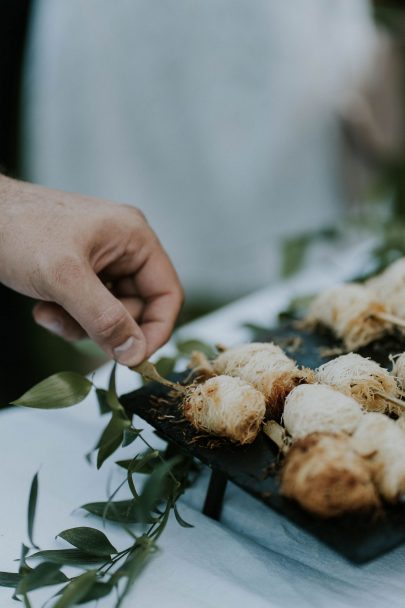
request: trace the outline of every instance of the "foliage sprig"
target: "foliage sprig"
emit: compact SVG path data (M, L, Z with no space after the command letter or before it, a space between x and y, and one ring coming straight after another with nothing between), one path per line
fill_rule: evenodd
M19 572L0 572L0 585L14 589L14 598L22 601L24 606L31 607L29 593L37 589L53 585L62 585L61 589L45 603L55 608L67 608L103 598L115 592L116 596L115 608L119 608L145 565L158 548L157 541L163 532L172 513L182 527L192 527L180 515L176 502L197 474L198 470L191 456L179 452L170 446L164 451L155 450L143 436L142 430L134 427L117 395L114 365L107 390L95 387L90 380L72 372L61 372L39 383L14 402L14 405L43 409L55 409L73 406L82 401L94 388L102 415L109 415L109 420L95 447L97 469L120 448L141 443L144 447L131 458L116 463L126 474L125 479L110 495L107 501L83 504L80 508L99 519L104 524L107 520L121 524L128 534L129 542L126 547L117 550L103 531L93 527L81 526L61 531L56 536L68 544L67 548L42 550L34 543L34 525L38 492L38 473L33 478L29 495L27 524L30 547L22 545ZM159 372L165 374L173 370L175 360L166 357L161 363ZM126 484L131 498L124 500L115 500L117 493ZM66 567L74 567L80 571L77 575L68 577L62 570ZM141 474L145 478L141 488L137 487L136 476ZM191 344L185 344L185 352Z

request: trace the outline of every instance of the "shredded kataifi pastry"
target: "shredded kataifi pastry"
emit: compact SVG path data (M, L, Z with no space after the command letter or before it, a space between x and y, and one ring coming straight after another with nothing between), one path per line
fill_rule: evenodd
M397 383L391 374L374 361L354 353L350 353L331 360L318 368L315 373L318 381L323 384L327 384L357 400L366 410L383 412L387 410L392 410L393 406L383 396L398 398L399 394Z
M220 375L212 378L203 383L194 385L189 388L183 401L184 415L193 425L196 429L212 434L226 437L232 441L243 444L250 443L255 439L259 431L265 415L266 408L264 395L249 384L240 379L229 376Z
M281 494L298 502L303 508L320 517L326 518L333 517L353 512L371 510L379 505L379 499L372 481L370 470L362 458L351 448L348 436L342 434L314 433L296 441L288 452L283 465L281 476Z
M385 415L377 413L369 413L364 415L351 439L352 446L359 454L367 460L373 475L374 482L385 500L395 502L405 491L405 434L400 425Z
M310 307L306 321L307 325L312 326L318 324L324 325L333 331L335 335L343 341L347 350L355 350L379 338L391 327L390 323L381 319L379 315L387 312L386 306L376 296L373 292L362 285L350 283L336 286L318 295L312 303Z
M300 438L314 432L341 432L352 433L358 425L363 415L362 408L356 400L326 385L313 384L311 385L302 385L295 388L288 396L285 403L283 417L284 426L293 438Z
M263 394L266 400L268 417L278 419L281 415L285 398L292 389L300 383L314 381L314 375L311 369L299 369L294 361L285 355L280 347L272 343L251 343L232 348L219 355L212 363L214 371L219 374L223 374L240 378L253 386Z

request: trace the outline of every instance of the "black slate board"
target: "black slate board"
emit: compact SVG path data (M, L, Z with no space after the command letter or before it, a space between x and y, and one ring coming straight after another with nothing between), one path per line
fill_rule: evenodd
M212 468L225 474L228 479L311 533L355 563L363 563L379 556L405 541L405 505L396 507L386 507L383 513L361 516L343 517L325 521L312 516L293 503L280 495L277 476L278 460L277 448L262 432L252 445L237 446L226 440L198 434L190 424L184 420L178 401L169 398L167 389L155 383L150 383L136 391L121 397L121 401L129 413L138 415L149 423L166 439ZM339 345L329 333L311 333L296 329L292 323L273 330L256 329L254 339L262 341L275 341L301 365L314 368L332 358L321 356L319 348L334 348ZM362 355L371 357L387 367L390 363L389 354L405 351L404 337L392 336L359 351ZM175 376L180 381L185 378L186 373Z

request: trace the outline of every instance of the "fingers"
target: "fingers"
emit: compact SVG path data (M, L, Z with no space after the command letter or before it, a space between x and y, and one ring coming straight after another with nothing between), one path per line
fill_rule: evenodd
M136 292L134 276L127 276L122 278L121 278L113 283L113 288L112 290L115 295L120 296L132 297L136 295Z
M55 304L43 303L35 307L34 316L38 323L69 339L81 338L84 332L104 349L106 353L125 365L134 366L148 357L169 339L183 300L183 293L176 273L170 261L153 232L139 214L123 207L121 219L116 213L108 231L105 222L78 255L55 256L43 276L40 297ZM107 288L96 274L100 274L111 290Z
M183 302L183 292L177 275L169 259L161 247L157 247L134 277L135 285L138 294L144 301L144 309L140 326L146 340L148 357L168 340L172 332Z
M153 246L148 247L147 255L139 259L136 250L132 256L127 255L110 264L105 270L105 276L113 280L113 292L120 295L131 296L135 295L142 300L144 305L142 317L139 325L144 334L147 346L147 357L152 354L169 339L183 302L183 291L176 272L167 255L151 230L147 226L146 231Z
M136 365L145 359L147 355L146 341L143 333L123 303L116 298L103 284L95 274L91 267L84 263L75 263L74 267L58 268L58 281L53 281L53 299L63 305L64 309L107 354L125 365L132 366ZM134 307L132 312L140 312L135 298L131 305Z
M33 316L36 323L51 332L63 338L68 341L75 341L85 338L87 334L71 315L66 312L62 307L57 304L49 302L38 302L33 309ZM143 307L143 303L139 298L133 297L123 297L118 299L124 305L131 317L137 321L141 318Z
M174 294L162 294L150 302L145 309L140 327L144 334L147 346L147 358L160 347L167 342L171 335L182 304L182 296Z
M85 337L86 333L80 325L60 306L54 303L46 302L38 302L34 307L33 312L33 316L37 324L43 327L49 331L69 341L73 341L81 339Z

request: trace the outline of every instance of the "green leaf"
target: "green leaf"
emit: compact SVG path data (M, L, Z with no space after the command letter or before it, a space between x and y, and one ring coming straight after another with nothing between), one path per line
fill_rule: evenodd
M24 608L32 608L32 606L26 593L25 595L24 593L23 598L24 604Z
M83 598L76 602L77 605L81 605L91 601L97 600L105 597L110 594L113 589L113 585L107 583L95 582L89 590L84 596Z
M280 321L289 321L298 319L305 315L305 313L314 297L315 294L307 294L309 295L294 297L296 298L291 299L286 309L279 312L278 317ZM267 329L265 338L268 339L269 329Z
M140 514L136 502L132 500L122 500L124 501L87 503L81 507L88 512L101 518L116 522L129 524L140 523L153 523L155 520L148 515L143 518Z
M247 322L242 324L242 328L243 327L249 330L256 336L264 335L268 335L269 333L269 327L267 327L253 323L249 322Z
M186 522L180 515L177 508L176 504L174 504L174 513L176 520L179 524L181 526L185 528L191 528L195 527L193 525Z
M77 548L92 555L107 557L118 552L110 542L104 533L96 529L89 527L76 527L61 532L58 536Z
M141 458L138 454L135 458L127 460L117 461L116 464L125 469L128 470L130 469L132 473L147 474L151 474L159 463L161 462L159 456L159 451L155 450L148 451L141 456Z
M107 556L103 556L91 555L83 551L76 549L65 549L63 550L48 550L40 551L32 555L31 558L40 558L53 563L65 565L83 565L95 563L101 563L105 561Z
M92 383L80 374L73 372L62 372L53 375L36 385L25 393L11 404L25 407L43 409L58 409L72 406L82 401L88 394L92 387Z
M93 570L84 573L74 579L65 587L59 600L54 604L53 608L69 608L80 602L89 592L97 580L97 572Z
M21 579L17 588L16 593L22 595L28 592L42 587L59 584L66 582L68 579L59 569L61 565L48 562L44 562L40 564L28 574Z
M127 476L127 482L131 493L134 498L135 499L139 499L139 495L136 489L135 483L132 475L128 469Z
M33 532L35 517L37 501L38 493L38 473L36 473L33 479L31 484L29 497L28 508L28 519L27 523L28 527L28 536L30 541L33 546L38 549L38 546L34 543L33 536Z
M177 342L176 346L178 351L182 354L187 356L191 355L193 351L198 351L204 353L209 359L213 359L217 356L217 352L212 346L199 340L191 339L190 340L182 341Z
M171 374L174 371L176 363L176 358L172 357L161 357L155 364L156 369L161 376L165 378Z
M127 470L130 465L131 464L133 459L123 459L125 460L116 461L116 464L122 468L126 470Z
M140 364L136 366L129 368L133 371L141 375L145 383L146 382L156 382L165 386L172 388L184 390L184 387L180 387L180 385L172 382L162 377L158 372L155 366L151 361L145 360Z
M110 376L108 390L106 396L106 401L110 409L115 412L122 414L122 417L127 418L125 410L119 401L117 394L116 387L116 368L118 364L114 363Z
M17 586L22 578L22 574L5 572L0 572L0 587L8 587L13 588Z
M99 450L97 456L97 468L99 469L107 458L119 447L120 447L123 440L123 436L124 430L130 426L130 421L121 417L120 415L114 412L107 426L103 432L98 443Z
M143 488L139 501L139 510L142 518L148 517L155 508L159 502L167 492L167 486L165 482L172 469L181 461L180 455L173 458L158 465L147 480Z
M317 239L307 234L286 238L282 245L282 263L281 274L284 278L288 278L300 270L304 262L309 247L312 241Z
M24 574L28 573L32 571L32 569L26 562L26 558L30 550L25 544L22 544L21 551L20 561L19 572L20 574Z
M122 468L126 470L128 470L129 467L133 460L134 459L123 459L125 460L116 461L116 464Z
M165 508L159 520L158 526L155 529L151 534L155 542L160 537L166 527L170 514L171 507L172 503L172 500L167 500Z
M123 436L122 447L126 447L133 443L138 437L142 431L141 429L137 429L130 427L131 428L126 428L125 427Z
M135 486L135 481L134 483L133 475L132 466L135 466L137 457L135 457L132 462L128 468L127 473L127 482L132 495L135 499L139 499L139 496Z
M107 399L107 392L106 390L101 388L97 388L96 391L96 395L99 407L100 415L104 415L111 412L111 409L108 404Z
M152 552L156 551L156 546L153 540L151 540L148 536L144 535L136 541L135 550L128 557L125 563L113 577L117 578L120 576L124 576L128 579L115 608L120 608L124 599L127 595L134 583L137 577L141 572Z

